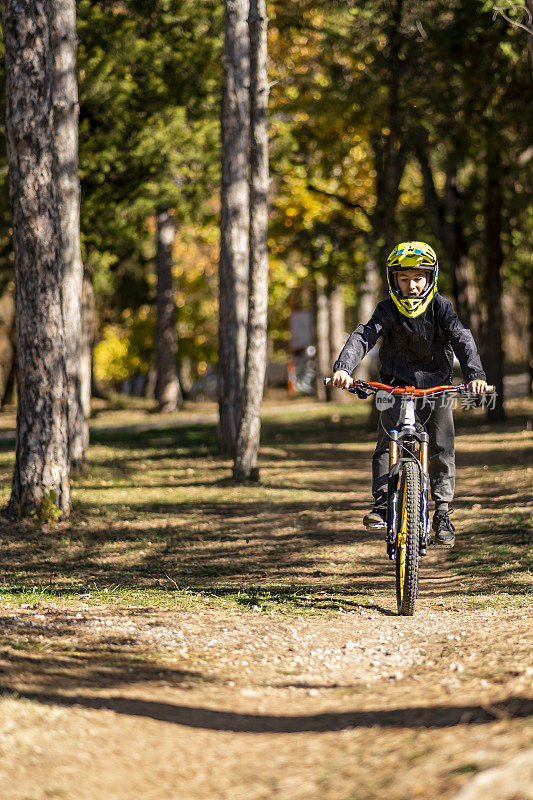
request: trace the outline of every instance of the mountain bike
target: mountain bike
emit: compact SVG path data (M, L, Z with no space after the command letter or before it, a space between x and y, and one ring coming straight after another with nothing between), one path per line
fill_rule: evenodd
M411 387L395 387L378 382L368 382L357 380L347 390L364 400L373 394L382 393L382 400L390 402L387 395L401 396L401 404L397 428L386 432L389 438L389 460L386 545L389 559L395 561L395 575L397 608L400 615L413 616L418 591L419 573L419 558L427 555L427 549L430 542L430 530L428 504L429 484L428 462L429 456L429 436L423 425L416 420L416 403L424 397L427 401L448 395L463 394L472 398L472 394L466 385L443 385L422 389ZM475 395L476 401L468 403L472 406L481 400L482 395ZM496 387L488 385L486 393L493 393ZM325 378L325 385L331 384L331 378Z

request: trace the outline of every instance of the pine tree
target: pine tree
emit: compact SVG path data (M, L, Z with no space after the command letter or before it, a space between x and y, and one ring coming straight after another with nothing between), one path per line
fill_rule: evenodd
M175 221L168 209L161 209L157 216L157 308L156 331L156 388L155 392L160 411L167 413L177 410L182 403L181 390L177 372L177 339L175 321L175 295L173 287L172 266L172 251L175 233Z
M221 231L219 277L219 434L221 454L234 457L242 408L246 353L248 306L249 253L249 202L248 161L250 124L249 111L249 81L250 77L248 19L249 0L225 0L223 75L221 114Z
M250 210L249 237L249 296L245 374L242 411L237 441L233 473L236 480L258 479L257 462L260 438L261 409L267 358L268 263L267 231L268 227L268 123L267 116L268 94L267 61L267 21L265 0L250 0L249 24L250 48Z
M5 0L2 9L6 53L7 101L6 125L12 208L15 262L18 366L17 385L18 390L16 456L10 511L22 515L32 512L53 514L55 507L66 515L70 508L70 476L69 467L65 338L62 308L63 266L57 188L59 175L55 145L53 93L54 61L51 45L50 4L48 0Z
M82 376L81 368L83 266L80 247L80 189L78 173L78 97L76 63L77 44L75 0L50 0L50 14L51 36L54 65L53 98L54 114L55 148L58 164L58 181L57 188L61 227L61 245L64 270L62 291L68 389L69 455L72 470L79 470L83 465L89 440L88 419L83 406L82 396L90 385L90 375Z

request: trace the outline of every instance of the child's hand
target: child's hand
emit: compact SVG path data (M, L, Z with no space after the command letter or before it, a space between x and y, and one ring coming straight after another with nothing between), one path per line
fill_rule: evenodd
M334 373L332 381L332 385L338 388L347 388L352 384L352 379L348 372L344 370L338 370Z
M487 391L487 385L486 381L478 379L474 379L468 384L468 388L474 393L479 394L483 393Z

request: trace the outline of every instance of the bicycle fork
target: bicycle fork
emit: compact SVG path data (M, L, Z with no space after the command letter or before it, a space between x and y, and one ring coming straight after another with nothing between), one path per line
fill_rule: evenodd
M398 484L401 467L404 462L411 459L398 459L399 432L395 430L390 431L389 457L388 497L387 520L387 553L390 560L394 560L396 552L396 545L398 514ZM426 432L415 434L420 444L420 459L414 459L419 469L421 490L420 495L419 530L419 553L421 557L427 555L427 550L429 530L429 521L428 498L429 489L428 466L428 448L429 438Z
M419 553L421 557L427 555L427 550L429 530L429 519L428 498L429 488L428 465L428 453L429 437L426 432L422 432L420 442L420 469L421 487L420 500L421 504L420 515L420 538Z
M396 548L397 517L398 511L398 480L399 474L398 453L398 441L399 435L397 430L390 431L389 454L388 492L387 525L387 533L386 537L387 547L387 553L390 560L394 560Z

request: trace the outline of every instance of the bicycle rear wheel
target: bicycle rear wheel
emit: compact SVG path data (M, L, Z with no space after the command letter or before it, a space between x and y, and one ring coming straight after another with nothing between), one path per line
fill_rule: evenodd
M399 485L398 508L398 526L396 556L396 591L398 614L403 615L413 615L418 589L419 533L420 509L420 476L417 464L413 462L406 462L402 468Z

